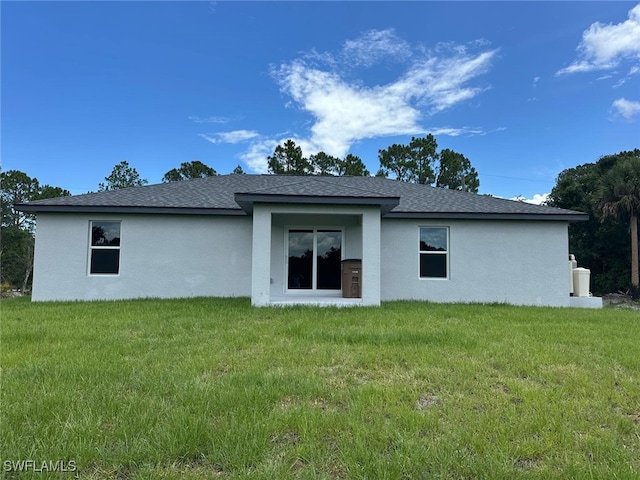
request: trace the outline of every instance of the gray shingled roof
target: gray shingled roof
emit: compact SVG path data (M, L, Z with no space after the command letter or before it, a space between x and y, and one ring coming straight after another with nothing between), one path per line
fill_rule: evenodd
M15 206L24 212L165 213L242 215L250 213L253 202L343 204L369 204L380 205L386 218L480 218L582 220L588 218L584 213L463 192L375 177L289 176L263 175L223 175L191 180L34 201Z

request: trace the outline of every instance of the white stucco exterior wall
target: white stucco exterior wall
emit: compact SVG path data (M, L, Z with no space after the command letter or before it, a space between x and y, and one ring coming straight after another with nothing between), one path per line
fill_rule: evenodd
M263 205L255 205L253 213L253 239L252 262L253 266L251 284L251 293L252 305L257 306L265 306L270 304L271 262L271 211Z
M379 209L368 209L364 211L362 219L362 235L363 239L362 246L363 250L362 255L362 303L366 306L379 306L381 299L381 222Z
M416 299L437 302L501 302L526 305L569 306L567 269L568 249L567 223L563 221L413 220L380 218L379 208L366 206L256 205L252 216L144 215L38 214L32 299L36 301L57 300L89 300L152 297L164 298L203 296L251 296L255 305L268 305L272 299L285 293L285 233L288 226L342 227L344 233L344 258L363 258L362 305L378 305L380 300ZM121 220L120 274L116 275L88 275L90 220ZM447 227L449 231L448 279L419 279L419 230L421 226Z
M436 221L382 219L382 300L417 299L438 302L501 302L524 305L569 306L567 270L568 248L568 231L566 221L454 221L448 220ZM449 279L420 279L419 274L419 228L427 226L449 227Z
M128 215L66 214L38 214L32 299L36 301L59 300L87 300L156 297L165 298L203 296L249 296L251 292L251 261L252 219L248 217L174 215L152 215L132 214ZM89 275L90 220L121 220L120 271L118 275Z

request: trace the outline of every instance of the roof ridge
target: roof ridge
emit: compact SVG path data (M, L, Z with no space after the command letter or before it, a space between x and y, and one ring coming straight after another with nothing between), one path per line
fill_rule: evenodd
M342 185L338 185L339 182L330 182L333 180L340 178L374 178L372 177L336 176L332 175L322 176L324 175L280 175L275 174L271 175L263 175L291 181L284 181L278 185L251 189L253 193L267 192L279 189L279 188L288 187L296 185L303 185L308 182L324 183L344 188ZM372 189L367 189L360 187L351 185L349 188L365 193L372 193L381 194L377 189L372 192ZM254 177L262 177L257 175ZM238 193L245 193L243 192L235 192Z
M324 183L330 183L325 181L325 180L341 178L361 178L363 179L376 178L378 177L366 176L335 176L320 176L316 177L317 181ZM367 189L357 186L352 185L350 188L359 190L364 193L372 193L372 189L368 188ZM376 189L374 193L381 194L379 190Z
M282 179L286 181L278 185L274 186L269 186L257 188L252 188L251 190L253 193L264 192L287 186L298 185L303 182L305 176L290 175L286 175L269 174L265 175L254 175L253 178L272 177ZM235 193L245 193L240 191ZM294 179L299 179L297 181Z

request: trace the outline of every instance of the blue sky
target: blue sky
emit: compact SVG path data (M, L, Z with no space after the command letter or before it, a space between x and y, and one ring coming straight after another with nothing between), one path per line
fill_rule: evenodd
M225 174L240 164L247 173L266 173L266 158L279 142L293 138L307 156L320 150L342 157L349 153L360 156L373 174L378 170L378 150L433 132L440 149L449 148L466 155L480 174L480 193L532 199L551 190L561 170L597 160L600 156L640 147L640 4L631 2L22 2L4 1L1 6L2 74L2 170L19 169L45 183L69 189L74 194L95 190L118 162L125 160L151 183L159 183L164 173L186 161L199 160Z

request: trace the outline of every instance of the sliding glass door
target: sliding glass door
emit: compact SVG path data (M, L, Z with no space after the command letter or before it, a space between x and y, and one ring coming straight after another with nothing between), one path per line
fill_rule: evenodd
M333 229L289 229L288 233L287 250L287 286L289 290L341 290L342 231Z

